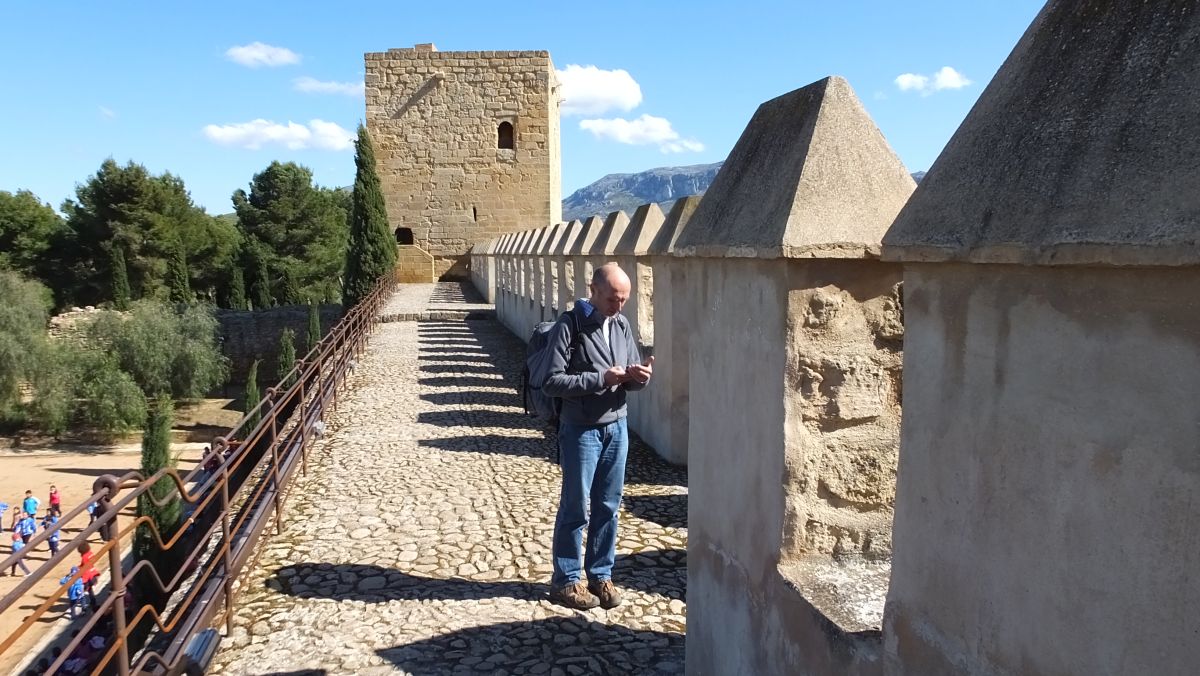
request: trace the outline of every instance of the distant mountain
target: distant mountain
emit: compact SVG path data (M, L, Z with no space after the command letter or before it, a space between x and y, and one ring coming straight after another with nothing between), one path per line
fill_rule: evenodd
M656 168L634 174L610 174L583 188L579 189L562 201L563 220L584 219L592 215L603 215L618 210L625 210L630 216L637 206L651 202L658 202L665 212L679 198L690 195L702 194L712 182L723 163L719 162L712 164Z
M562 201L563 220L585 219L593 215L605 215L613 211L623 210L630 216L639 205L657 201L664 212L669 210L671 205L681 197L705 193L724 162L678 167L661 167L633 174L610 174L583 188L579 189ZM919 171L912 174L915 181L920 182L926 172Z

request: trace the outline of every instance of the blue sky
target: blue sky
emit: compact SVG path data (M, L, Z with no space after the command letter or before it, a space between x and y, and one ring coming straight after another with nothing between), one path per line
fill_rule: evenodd
M229 195L276 158L310 166L321 185L349 185L353 179L353 155L343 138L363 117L363 53L433 41L440 50L548 49L557 68L596 66L600 75L576 80L573 101L591 100L591 111L563 115L563 196L606 174L723 160L759 103L834 73L846 77L909 171L927 170L1042 5L1042 0L767 2L481 2L232 3L11 1L4 6L0 31L0 89L0 190L28 189L56 207L109 156L182 176L196 202L214 214L232 211ZM246 66L236 55L282 55L273 65ZM231 51L256 43L285 51Z

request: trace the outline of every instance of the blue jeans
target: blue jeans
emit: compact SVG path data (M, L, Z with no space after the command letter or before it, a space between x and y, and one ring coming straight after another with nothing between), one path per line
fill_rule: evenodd
M615 559L619 507L622 495L628 447L627 419L622 418L612 423L584 426L562 423L558 433L561 455L563 482L553 539L553 587L559 587L581 581L585 568L588 578L594 581L610 579ZM583 533L587 529L587 549L583 552Z

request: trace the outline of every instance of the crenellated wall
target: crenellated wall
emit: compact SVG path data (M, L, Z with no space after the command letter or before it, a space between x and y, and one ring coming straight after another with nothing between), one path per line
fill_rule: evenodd
M877 662L879 644L854 632L878 627L878 619L861 621L843 612L842 599L805 592L810 567L840 570L838 560L885 561L889 558L899 430L902 329L899 266L878 261L879 239L915 186L843 79L830 78L763 105L706 196L680 199L666 215L657 205L519 232L477 245L471 253L472 278L484 294L495 299L499 319L521 338L585 296L593 269L610 261L620 264L633 282L625 313L645 355L657 358L651 386L629 398L631 428L668 461L689 464L689 670L698 673L793 673L798 662L790 632L815 632L831 674ZM768 607L781 618L783 632L762 627ZM882 587L874 596L882 608ZM837 629L822 633L823 622Z
M631 295L624 311L644 356L656 356L654 386L629 398L631 428L667 460L679 464L687 463L687 368L681 368L678 355L686 356L686 332L673 331L675 315L686 325L690 318L683 305L671 302L682 279L678 264L670 255L670 246L700 201L694 196L679 200L666 216L655 203L637 208L632 219L623 212L509 234L477 245L471 251L471 275L475 286L497 306L497 316L515 334L526 340L536 323L553 319L571 307L576 299L590 296L588 286L595 267L615 261L631 276Z
M652 386L630 400L634 429L666 458L689 464L687 670L689 674L985 675L1193 673L1200 658L1195 608L1200 605L1200 537L1194 524L1200 489L1199 415L1200 295L1200 96L1200 11L1160 4L1049 0L917 189L844 80L828 78L760 105L704 198L684 198L666 215L655 206L508 235L472 250L472 275L507 325L521 336L583 295L592 268L613 259L628 271L635 287L626 311L645 350L657 358Z

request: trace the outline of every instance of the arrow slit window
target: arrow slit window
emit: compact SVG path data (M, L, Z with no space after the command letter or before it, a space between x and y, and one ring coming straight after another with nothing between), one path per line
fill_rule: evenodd
M507 121L502 121L498 126L498 148L503 149L515 149L514 132L513 125Z

